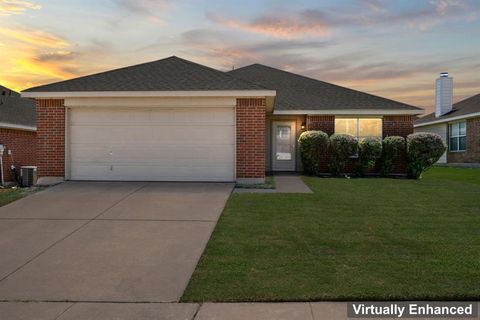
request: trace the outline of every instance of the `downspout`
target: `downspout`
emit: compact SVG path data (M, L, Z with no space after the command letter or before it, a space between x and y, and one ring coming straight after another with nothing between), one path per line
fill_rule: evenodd
M0 144L0 163L1 181L1 186L3 187L5 183L4 178L3 161L4 146Z

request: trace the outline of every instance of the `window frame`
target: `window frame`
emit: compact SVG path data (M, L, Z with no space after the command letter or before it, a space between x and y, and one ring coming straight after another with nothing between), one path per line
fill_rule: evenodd
M358 139L359 142L362 138L367 138L365 137L361 137L359 136L360 130L360 119L364 119L379 120L381 121L380 130L380 135L374 138L379 138L381 141L383 138L383 117L379 116L335 116L334 122L338 119L351 119L356 120L356 134L354 137ZM334 123L334 133L337 134L336 129L336 123Z
M467 122L468 121L464 120L463 121L459 121L451 123L448 124L448 151L453 153L462 152L466 152L467 148ZM460 149L460 138L461 138L464 137L465 139L465 149ZM456 139L457 145L457 149L453 150L451 140L451 138ZM452 134L453 130L452 131L452 126L454 126L457 125L458 127L458 135L454 135ZM463 123L465 126L465 134L460 134L460 125Z

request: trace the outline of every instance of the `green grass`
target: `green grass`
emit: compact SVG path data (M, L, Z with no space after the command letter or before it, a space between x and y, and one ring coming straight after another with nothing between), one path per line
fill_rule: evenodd
M19 199L25 196L26 194L25 190L24 190L20 188L13 189L15 188L8 188L4 189L0 189L0 207Z
M320 178L308 177L303 179L312 189L315 194L232 194L183 297L182 301L300 301L323 300L444 300L480 300L480 169L450 168L433 168L420 180L369 178L365 179Z

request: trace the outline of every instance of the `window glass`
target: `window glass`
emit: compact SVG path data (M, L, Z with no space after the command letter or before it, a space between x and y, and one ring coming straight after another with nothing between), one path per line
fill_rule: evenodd
M460 124L459 122L459 134L460 136L465 135L466 135L466 124L465 122L461 122Z
M291 130L290 126L277 126L276 133L276 157L275 155L276 160L291 160L292 158L291 147Z
M452 151L465 151L466 149L466 123L464 120L463 122L455 123L449 125L449 132L450 136L449 143L449 150Z
M459 137L459 151L463 151L466 150L466 136L462 136L464 137Z
M381 138L382 134L382 120L380 119L376 119L360 118L359 121L359 132L358 137L360 138L373 137L377 137Z
M459 134L459 124L457 123L453 124L451 124L451 136L453 137L457 137Z
M361 139L368 137L375 137L382 138L382 119L378 118L335 118L335 134L348 134Z
M458 151L458 138L454 137L452 138L450 138L450 150L453 151Z
M340 134L348 134L353 136L357 136L357 119L337 118L335 120L335 133Z

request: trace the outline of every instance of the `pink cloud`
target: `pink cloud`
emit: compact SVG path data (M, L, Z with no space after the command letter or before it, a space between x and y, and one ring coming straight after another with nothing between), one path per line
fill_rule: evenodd
M245 22L238 20L229 18L219 15L211 14L207 14L207 18L214 22L230 28L249 32L262 34L278 38L302 38L306 36L317 36L324 37L328 35L328 29L326 24L323 20L321 14L317 11L311 10L307 10L289 17L280 15L276 16L270 16L268 15L259 17L251 21Z

